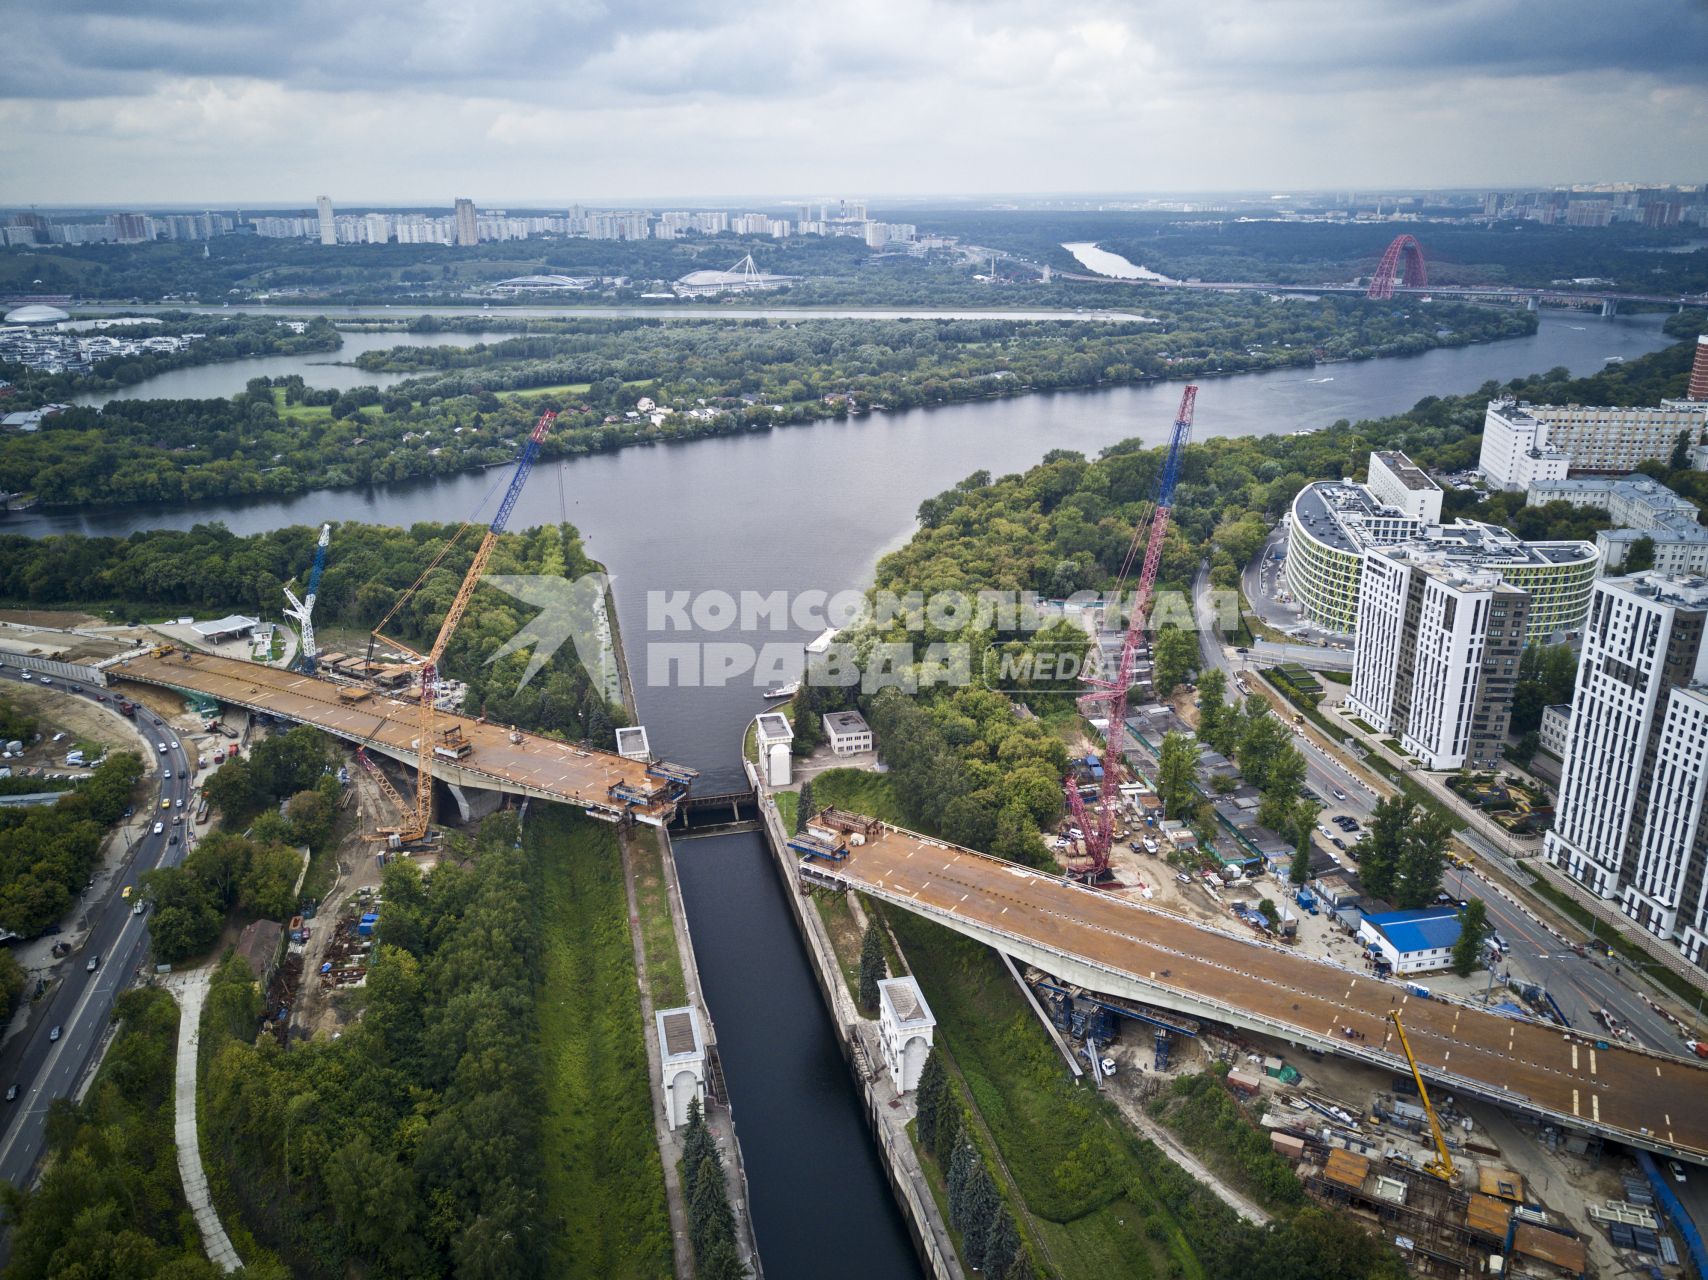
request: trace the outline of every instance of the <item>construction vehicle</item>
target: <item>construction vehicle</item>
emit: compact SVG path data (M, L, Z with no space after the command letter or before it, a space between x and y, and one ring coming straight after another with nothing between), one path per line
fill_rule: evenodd
M317 548L304 596L300 601L288 585L283 588L289 607L282 612L298 621L301 631L301 646L296 667L305 673L315 672L317 651L312 615L326 561L329 542L330 523L322 526L317 542Z
M1421 1105L1427 1116L1437 1156L1425 1164L1425 1171L1449 1183L1456 1182L1456 1173L1451 1155L1446 1145L1438 1117L1430 1100L1425 1082L1408 1040L1398 1010L1392 1010L1388 1015L1396 1030L1401 1047L1410 1067Z
M433 766L435 758L463 759L473 749L459 727L440 732L434 719L439 667L452 636L465 613L537 459L542 442L557 418L556 410L546 410L530 434L498 509L482 536L466 574L426 653L383 633L386 627L472 526L466 521L371 633L368 656L371 664L376 641L390 645L419 660L419 733L416 741L417 773L414 805L405 807L398 827L380 831L396 845L418 842L428 836L433 814Z
M1123 746L1128 691L1132 684L1137 653L1144 642L1144 631L1171 515L1173 493L1180 474L1183 451L1191 432L1197 387L1189 384L1184 390L1157 489L1155 504L1148 526L1142 521L1136 527L1110 600L1118 602L1143 539L1144 555L1114 679L1087 677L1091 691L1080 698L1080 709L1088 715L1094 703L1107 703L1107 725L1094 813L1089 809L1076 778L1070 773L1063 784L1085 862L1074 871L1088 883L1097 883L1107 875L1119 806L1119 786L1124 777Z

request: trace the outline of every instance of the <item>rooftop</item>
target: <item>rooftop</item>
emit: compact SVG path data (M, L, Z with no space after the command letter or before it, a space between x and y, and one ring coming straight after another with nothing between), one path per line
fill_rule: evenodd
M1412 490L1424 491L1440 488L1429 476L1403 453L1398 451L1379 451L1374 454L1405 487Z
M916 980L910 976L884 980L879 983L880 1001L898 1026L909 1027L929 1027L935 1025L935 1019Z
M844 733L860 733L869 731L869 725L857 711L839 711L826 714L824 718L828 727L837 732Z
M785 716L776 712L761 713L757 718L759 737L769 739L792 739L792 727Z
M1597 556L1593 544L1586 542L1527 542L1501 526L1466 519L1444 525L1429 525L1377 500L1365 486L1351 482L1317 482L1304 488L1293 502L1295 525L1323 544L1353 554L1380 547L1401 547L1438 552L1481 566L1497 567L1581 563Z
M1365 922L1377 930L1401 953L1439 949L1453 946L1458 941L1461 930L1457 911L1449 908L1390 912L1365 916Z
M665 1059L703 1057L705 1052L697 1011L690 1006L656 1011L656 1018L659 1042Z
M1641 597L1676 607L1691 609L1708 609L1708 578L1697 576L1681 577L1653 570L1648 570L1629 575L1603 579L1605 585L1629 591Z

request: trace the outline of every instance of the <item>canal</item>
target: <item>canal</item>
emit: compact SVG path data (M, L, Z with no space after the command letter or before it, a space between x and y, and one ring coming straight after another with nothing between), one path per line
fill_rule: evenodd
M539 468L511 527L569 519L611 572L639 708L658 753L701 768L706 791L725 790L742 782L738 745L770 679L750 672L720 683L682 679L682 666L659 661L666 644L778 645L793 652L819 628L811 617L743 628L670 630L679 603L713 592L833 593L869 584L877 558L911 536L918 503L981 468L997 475L1026 469L1053 448L1095 453L1126 438L1163 442L1181 389L1166 383L968 403L592 456ZM747 1161L759 1247L771 1275L916 1275L917 1266L858 1115L857 1104L786 907L754 836L690 841L681 853L685 895ZM1279 433L1404 411L1426 395L1455 394L1563 364L1577 375L1594 371L1610 356L1634 357L1664 345L1659 316L1614 319L1545 314L1535 336L1403 358L1210 379L1201 386L1196 423L1198 437ZM403 525L469 515L493 487L485 473L374 489L319 492L290 499L80 512L32 512L0 518L0 532L120 534L220 520L239 534L332 519Z

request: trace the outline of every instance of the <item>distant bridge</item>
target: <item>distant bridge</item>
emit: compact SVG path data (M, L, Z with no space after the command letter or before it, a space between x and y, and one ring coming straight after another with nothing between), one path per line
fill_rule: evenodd
M1708 1064L1614 1044L1551 1025L1503 1016L1470 1004L1419 997L1404 986L1043 873L883 824L869 823L863 835L840 838L839 854L803 857L799 872L806 881L851 888L927 918L1064 979L1090 989L1212 1020L1405 1074L1408 1069L1386 1017L1399 1009L1423 1074L1451 1091L1651 1151L1708 1160Z
M526 733L518 733L465 716L440 712L435 716L438 726L458 725L473 747L463 759L434 758L434 776L453 787L495 791L572 804L605 821L633 820L655 826L667 825L687 791L686 783L673 778L675 770ZM237 659L183 650L130 658L108 669L107 678L202 694L225 704L315 727L415 768L419 726L419 704L308 675Z

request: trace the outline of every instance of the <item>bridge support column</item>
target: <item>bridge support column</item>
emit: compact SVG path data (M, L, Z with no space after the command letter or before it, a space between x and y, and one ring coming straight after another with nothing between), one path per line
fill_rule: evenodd
M1617 315L1618 306L1617 300L1609 298L1603 301L1600 314L1604 317L1612 317Z
M1539 310L1539 299L1536 295L1531 295L1526 298L1525 306L1528 311L1534 312Z
M457 805L460 821L465 824L483 819L499 809L503 801L503 793L496 791L453 784L446 784L449 793Z

